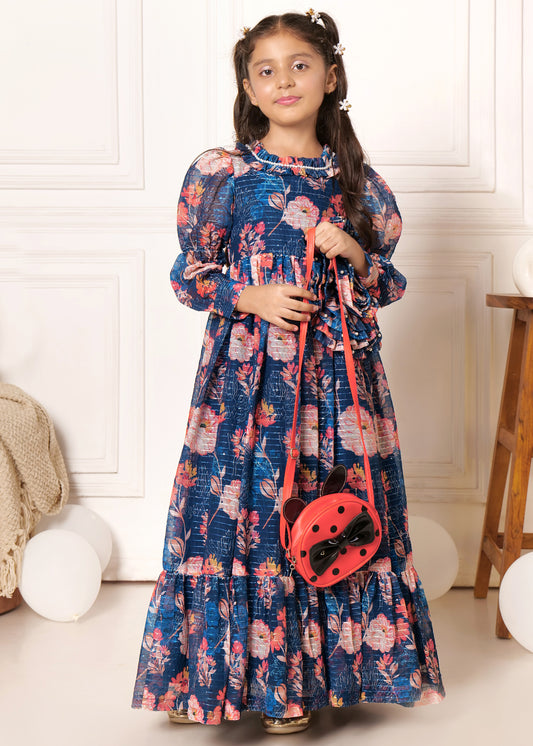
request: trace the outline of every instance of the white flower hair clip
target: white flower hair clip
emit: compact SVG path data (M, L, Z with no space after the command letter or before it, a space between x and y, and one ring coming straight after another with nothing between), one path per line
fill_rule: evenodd
M341 111L345 111L348 112L351 107L351 105L348 100L346 98L339 102L339 107Z
M321 19L320 13L313 10L315 9L311 8L306 12L306 14L309 18L311 22L316 23Z
M246 36L250 30L250 27L245 26L240 30L239 40L242 40L246 38Z
M345 47L339 41L333 48L334 54L337 54L341 56L343 55L345 51Z

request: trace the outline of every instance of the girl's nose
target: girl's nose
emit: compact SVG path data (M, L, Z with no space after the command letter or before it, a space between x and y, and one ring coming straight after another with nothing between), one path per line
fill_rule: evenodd
M287 87L291 87L293 84L292 76L287 72L288 73L284 73L280 74L278 81L278 87L283 88Z

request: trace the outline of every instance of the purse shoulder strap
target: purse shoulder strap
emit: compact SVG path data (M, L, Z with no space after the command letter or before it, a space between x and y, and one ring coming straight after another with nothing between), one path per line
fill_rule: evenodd
M286 550L290 544L290 530L283 512L283 507L286 501L291 497L294 480L296 462L300 451L295 446L295 442L300 395L301 374L308 322L300 322L299 343L299 357L295 400L289 450L289 454L285 471L280 514L280 533L283 546ZM369 503L374 505L374 494L368 455L365 443L356 380L355 368L349 335L346 322L344 307L341 296L341 290L335 256L329 260L334 269L337 286L342 326L344 353L348 377L358 424L364 456L365 483ZM306 252L306 266L305 289L308 288L312 267L315 245L315 228L310 228L307 233Z

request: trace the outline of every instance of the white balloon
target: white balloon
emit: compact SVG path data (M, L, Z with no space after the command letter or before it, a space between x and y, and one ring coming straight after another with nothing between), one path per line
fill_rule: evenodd
M428 600L436 599L443 595L452 587L457 575L459 567L459 559L456 546L450 534L437 522L423 516L409 516L409 529L413 552L413 562L420 579Z
M74 532L56 529L52 529L40 533L29 540L24 551L19 589L23 598L34 611L42 616L54 621L75 621L90 609L97 597L101 583L101 567L97 553L85 538Z
M518 643L531 652L533 652L533 552L522 556L512 563L504 575L500 583L499 600L500 609L503 620L509 631Z
M83 506L72 504L66 504L58 515L43 516L34 531L33 535L51 529L58 529L72 531L81 535L93 546L99 558L102 572L106 569L111 556L112 546L112 541L110 529L103 519L93 511Z
M513 261L513 279L517 288L523 296L533 297L533 238L523 244L519 249L516 254Z

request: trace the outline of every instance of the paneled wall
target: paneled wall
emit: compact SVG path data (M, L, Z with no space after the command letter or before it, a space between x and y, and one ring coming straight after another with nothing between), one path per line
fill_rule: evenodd
M112 526L115 547L107 578L153 578L159 571L165 520L175 468L180 453L206 316L180 306L169 287L168 272L178 250L175 228L176 200L189 161L207 147L232 143L232 104L235 90L229 57L240 30L270 13L308 9L308 5L244 0L201 0L194 4L171 0L63 0L3 2L0 29L1 97L7 115L0 120L0 378L22 387L46 405L55 422L71 475L73 499L99 512ZM473 582L510 321L509 312L486 309L486 292L515 292L511 272L514 253L533 233L533 0L388 0L339 2L319 6L338 20L350 82L351 118L372 163L394 190L405 223L394 261L409 280L405 299L382 311L383 355L397 411L411 514L432 516L450 531L462 555L458 585Z

